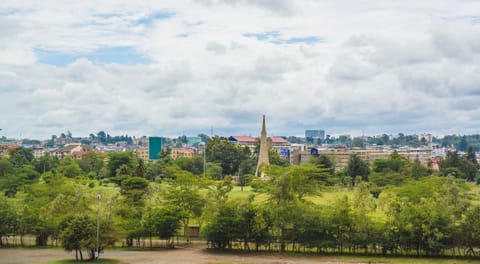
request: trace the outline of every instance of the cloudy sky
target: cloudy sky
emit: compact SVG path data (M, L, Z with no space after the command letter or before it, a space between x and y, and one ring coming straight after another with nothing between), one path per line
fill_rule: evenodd
M269 135L302 135L305 129L325 129L328 134L431 133L438 135L480 133L480 0L389 0L381 1L359 0L178 0L166 1L98 0L94 1L2 0L0 6L0 136L15 137L46 138L69 130L76 136L83 136L103 130L111 134L150 135L210 134L211 125L216 135L254 135L259 134L262 114L266 114Z

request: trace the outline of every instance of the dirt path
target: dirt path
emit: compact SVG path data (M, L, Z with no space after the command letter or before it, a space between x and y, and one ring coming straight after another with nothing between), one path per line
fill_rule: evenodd
M204 250L204 245L200 246L198 245L181 249L154 251L135 251L113 250L108 250L101 257L120 260L124 264L155 264L159 263L178 264L190 263L209 264L223 263L242 264L289 264L298 263L303 264L326 263L345 263L343 262L338 262L332 259L317 257L268 256L270 255L244 254L231 254L211 253ZM74 258L74 254L58 249L0 249L0 264L11 264L40 263L52 260L56 260Z

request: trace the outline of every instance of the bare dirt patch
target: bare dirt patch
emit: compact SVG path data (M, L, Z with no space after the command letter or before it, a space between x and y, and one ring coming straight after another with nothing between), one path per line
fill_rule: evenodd
M319 257L303 257L289 256L246 254L214 253L204 250L204 245L195 245L184 248L170 250L148 251L107 250L101 257L118 260L126 264L155 264L159 263L180 264L188 263L211 264L289 264L298 263L303 264L326 263L345 263L345 262ZM74 253L68 253L60 249L0 249L0 264L11 264L40 263L53 260L68 259L74 259Z

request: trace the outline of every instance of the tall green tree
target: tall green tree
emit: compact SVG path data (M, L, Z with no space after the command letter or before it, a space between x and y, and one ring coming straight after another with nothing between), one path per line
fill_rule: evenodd
M67 157L61 161L57 169L58 173L70 178L74 178L80 176L84 173L76 161L70 157Z
M120 193L126 197L126 203L133 206L139 206L143 205L143 196L146 194L149 183L146 179L139 177L132 177L122 181L121 184Z
M16 147L18 148L13 148L9 149L9 158L14 167L19 168L27 164L30 164L34 159L33 150L28 148L20 147Z
M309 163L311 163L321 167L329 169L330 174L334 175L335 166L333 162L329 156L325 155L321 154L323 155L316 156L312 156L309 161Z
M186 216L183 221L184 226L188 226L190 219L194 217L199 217L202 213L202 209L204 205L204 198L200 191L201 189L205 188L205 183L203 179L188 172L184 171L180 171L175 174L175 179L169 181L169 186L166 191L164 195L165 200L170 204L175 206L179 208L185 212Z
M86 215L73 215L68 217L60 224L61 232L60 238L64 249L67 251L75 251L76 260L78 261L78 255L80 255L80 260L83 260L83 255L82 250L86 250L90 260L95 258L95 253L97 249L96 232L97 229L96 220ZM111 222L106 221L102 221L100 225L99 245L100 252L107 246L113 246L117 238L117 232Z
M356 177L360 176L363 181L368 181L368 176L370 171L369 168L368 163L360 159L361 158L357 155L351 155L348 163L346 169L346 175L351 177L352 179L352 185L355 185L355 181Z
M7 159L0 158L0 178L3 177L8 176L6 175L14 173L14 168L12 163Z
M34 160L33 163L34 166L36 171L40 173L44 173L50 171L55 168L59 165L59 161L57 157L53 156L51 156L48 152L41 157Z
M114 177L118 175L118 169L123 165L126 167L130 176L133 176L133 171L134 173L137 166L136 161L137 161L135 157L133 156L132 152L113 152L108 155L109 160L107 165L109 170L108 176L110 177Z
M154 211L152 219L156 232L161 239L166 239L167 248L171 248L174 247L174 242L172 238L175 234L181 227L181 223L184 218L187 217L186 213L179 208L172 206L168 206L170 207L165 207L158 209Z
M223 175L234 175L238 172L241 162L249 158L244 150L230 141L226 138L216 136L212 138L207 142L206 149L206 158L208 162L212 162L217 163L222 167L222 171Z
M102 153L95 151L88 151L85 153L85 157L81 160L76 161L78 164L84 172L86 174L93 173L97 178L100 173L101 170L104 166L104 161L105 157Z
M5 197L0 196L0 247L3 247L3 237L13 233L17 221L14 209L9 202Z

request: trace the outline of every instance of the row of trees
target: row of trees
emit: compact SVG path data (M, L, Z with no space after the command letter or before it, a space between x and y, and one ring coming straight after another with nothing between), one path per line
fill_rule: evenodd
M68 251L75 251L77 258L83 259L85 251L89 258L93 258L96 247L96 216L99 211L100 229L99 246L100 250L117 242L123 240L126 246L141 246L140 242L150 237L150 246L152 246L152 238L164 239L167 247L173 246L172 238L182 225L188 225L190 219L199 216L204 205L204 196L199 193L201 189L207 188L206 183L198 177L184 171L179 171L175 173L176 180L168 180L168 184L153 183L141 177L130 177L123 180L119 188L97 187L92 189L79 178L68 178L57 172L45 172L37 182L26 185L17 193L16 198L0 197L0 247L13 244L20 245L26 245L25 237L34 236L36 246L46 246L49 241L55 246L59 242ZM101 199L101 203L97 203L97 194Z
M85 251L91 259L95 249L95 218L98 210L97 195L101 195L100 219L101 225L100 249L119 241L128 246L152 246L155 238L163 238L167 247L173 246L172 238L183 227L194 225L199 226L212 247L219 248L269 249L282 251L303 249L330 252L362 251L368 253L382 252L386 254L440 254L453 252L473 254L477 248L480 228L473 218L479 209L471 205L469 194L464 183L458 181L462 176L452 173L450 168L463 168L466 161L474 163L469 156L450 155L443 162L438 176L431 176L433 172L416 161L411 162L394 153L389 159L376 161L370 166L354 155L345 171L335 172L333 162L326 156L317 157L308 164L297 166L285 164L278 156L272 155L272 165L265 171L271 180L263 181L254 178L250 183L257 193L248 199L228 199L233 183L226 174L249 175L255 155L221 138L214 138L207 145L207 169L204 177L203 155L189 159L170 160L167 150L161 154L160 161L145 163L128 152L103 154L91 152L82 160L65 159L60 161L48 155L35 160L29 149L20 148L11 150L9 158L0 158L0 187L7 196L0 198L0 242L11 243L11 238L19 238L21 245L24 237L34 235L37 245L61 242L65 249L77 252L81 260ZM322 202L321 191L336 185L350 187L354 191L338 199L331 206ZM214 156L217 151L223 155ZM211 179L225 179L217 182Z
M351 253L428 256L451 255L477 255L480 244L480 225L477 220L480 207L469 203L465 184L452 177L428 177L418 180L411 180L401 187L395 187L383 192L377 200L373 197L366 182L361 182L355 187L351 196L341 196L331 205L319 205L306 198L305 193L306 189L300 187L308 182L299 183L293 170L283 171L283 174L272 174L272 182L266 184L265 191L268 197L267 202L255 203L253 199L242 201L229 201L221 204L215 218L204 228L204 233L211 247L219 249L234 248L245 250L270 250L283 252L287 250L323 253ZM315 188L306 191L311 195Z

